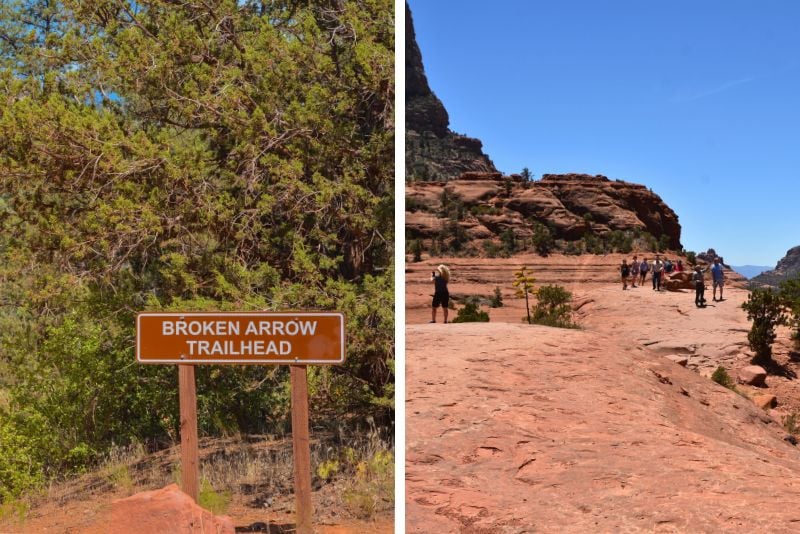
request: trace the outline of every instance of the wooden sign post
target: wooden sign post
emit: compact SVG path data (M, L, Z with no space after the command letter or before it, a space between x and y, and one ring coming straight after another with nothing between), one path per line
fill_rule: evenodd
M295 492L295 498L297 514L296 529L297 534L313 534L312 517L309 427L307 375L307 368L303 365L292 365L290 369L291 379L292 426Z
M177 364L179 369L180 424L181 436L181 466L183 491L197 501L199 490L199 463L197 427L196 387L194 366L200 364L289 364L291 378L292 431L297 524L296 531L300 534L313 534L308 403L307 364L343 364L345 355L344 315L339 312L214 312L156 313L142 312L137 317L136 353L138 362L150 364Z
M181 460L181 479L183 491L190 496L198 503L199 487L199 461L197 419L195 370L194 365L179 365L179 394L180 416Z

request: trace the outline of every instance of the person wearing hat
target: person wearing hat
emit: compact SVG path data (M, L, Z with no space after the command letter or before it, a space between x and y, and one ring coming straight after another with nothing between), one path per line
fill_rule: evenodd
M449 293L447 285L450 277L450 272L447 266L442 264L437 267L437 269L432 272L431 279L434 282L435 290L432 303L432 319L430 323L436 323L436 317L437 307L441 305L443 309L444 323L447 323L448 315Z
M706 299L705 301L704 294L705 289L704 280L704 274L708 269L703 269L698 265L694 267L694 272L692 276L692 280L694 281L695 285L696 292L695 303L697 307L705 307Z

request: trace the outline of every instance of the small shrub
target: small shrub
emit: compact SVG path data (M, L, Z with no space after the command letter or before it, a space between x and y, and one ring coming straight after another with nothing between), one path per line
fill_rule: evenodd
M455 323L478 322L489 322L489 314L480 310L480 306L474 297L466 300L463 308L459 309L456 318L451 321Z
M488 239L483 241L483 248L484 252L488 258L494 258L498 257L502 255L502 251L501 247L491 240Z
M231 491L220 492L216 492L210 482L206 478L202 478L200 486L198 500L199 505L217 515L225 513L230 503L231 495Z
M564 251L564 254L569 255L581 255L583 252L582 247L580 242L575 241L571 241L566 244Z
M498 308L503 306L503 302L502 293L499 287L496 287L493 296L491 300L490 306L493 308Z
M793 435L800 435L800 414L795 411L783 417L782 420L783 425L787 432Z
M532 244L537 253L542 256L546 256L551 252L555 245L555 241L551 229L547 226L537 221L534 221L532 226Z
M394 455L388 451L378 451L370 458L357 464L355 477L349 483L342 492L342 498L346 508L354 515L359 518L366 519L372 518L379 510L394 501Z
M667 250L669 246L670 241L668 236L666 234L662 234L659 238L657 246L658 246L658 252L663 252Z
M338 459L329 459L331 460L326 460L320 463L317 468L317 474L320 478L324 480L329 481L339 472L340 466Z
M109 466L106 470L105 478L116 488L123 490L129 494L133 492L134 487L134 483L128 466L123 464Z
M734 381L727 372L723 366L719 366L714 372L711 376L712 380L717 383L728 389L735 390L735 383Z
M572 313L571 307L569 303L572 297L571 293L561 286L555 285L547 285L539 288L536 293L538 301L532 318L532 323L548 326L564 328L574 328L577 326L571 321Z
M688 264L692 266L696 265L697 262L696 257L696 253L693 251L688 251L685 253L686 259Z
M428 206L418 199L414 197L410 197L406 196L405 210L410 212L425 211L429 211Z
M583 246L586 251L591 254L602 254L606 253L606 249L604 241L595 235L591 233L586 233L583 237Z
M786 324L786 316L783 311L782 301L779 294L768 287L767 289L756 289L751 291L746 302L741 305L747 313L748 320L753 322L748 335L749 346L755 354L753 362L765 362L772 359L772 345L776 338L775 327Z
M517 246L516 237L514 232L512 228L508 228L500 234L501 241L503 244L503 248L507 255L513 254L516 250Z

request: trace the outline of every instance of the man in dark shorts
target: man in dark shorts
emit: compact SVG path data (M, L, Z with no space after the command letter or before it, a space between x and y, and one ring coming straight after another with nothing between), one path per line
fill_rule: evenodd
M432 272L431 280L434 282L435 290L432 303L432 319L429 323L435 323L437 307L441 306L443 309L444 323L447 323L448 316L449 294L447 285L450 277L450 270L444 265L439 265L437 269Z

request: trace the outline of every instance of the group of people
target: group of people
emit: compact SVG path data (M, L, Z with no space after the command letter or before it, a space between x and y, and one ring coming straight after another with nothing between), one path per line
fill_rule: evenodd
M630 264L627 263L627 259L622 259L621 272L624 291L628 288L628 282L630 281L633 288L637 287L636 283L638 279L640 285L644 285L648 272L652 273L651 277L653 290L660 291L662 279L665 274L670 274L674 272L682 272L684 267L681 259L674 263L666 257L663 262L657 254L654 260L651 264L645 257L639 263L638 258L635 254Z
M666 257L663 262L657 254L651 263L645 257L640 262L635 254L630 264L624 258L620 267L621 280L623 285L623 290L628 289L629 282L633 289L637 287L636 282L643 286L648 273L652 273L651 277L653 290L660 291L663 277L674 272L684 272L684 266L680 258L674 263ZM712 267L702 269L699 265L695 267L692 276L696 291L695 304L699 307L704 307L706 302L704 297L705 287L704 273L710 270L712 274L713 296L714 301L723 301L724 273L723 268L719 258L715 258ZM719 299L715 296L718 288L720 294Z

